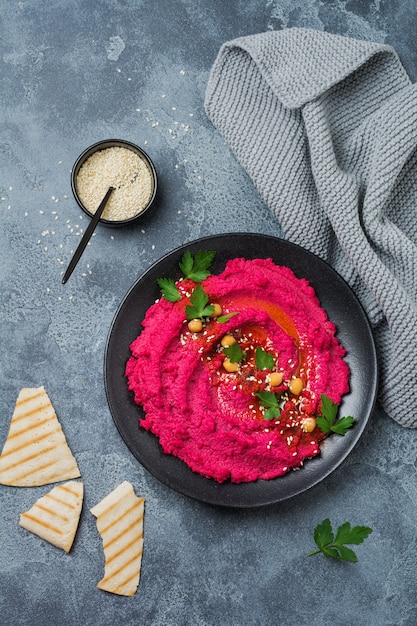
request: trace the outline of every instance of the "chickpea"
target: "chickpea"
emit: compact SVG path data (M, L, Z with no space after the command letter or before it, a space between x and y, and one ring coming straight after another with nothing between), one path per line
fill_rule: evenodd
M210 316L211 317L213 318L221 316L222 312L222 308L220 304L216 303L212 303L214 308L213 311Z
M269 383L271 387L279 386L282 383L283 379L283 373L279 372L271 372L268 376Z
M295 378L290 381L289 388L291 390L289 391L295 395L299 395L303 389L304 386L303 381L301 378Z
M239 363L237 363L231 362L229 358L227 357L226 357L223 362L223 366L226 371L231 373L233 372L237 372L239 369Z
M236 342L236 340L232 335L228 334L229 335L224 335L221 340L221 343L222 347L228 347L232 345Z
M202 320L197 318L193 319L188 322L188 329L192 332L201 332L201 331L203 327Z
M308 417L303 419L301 426L304 431L305 432L309 433L313 432L316 426L316 419L312 417Z

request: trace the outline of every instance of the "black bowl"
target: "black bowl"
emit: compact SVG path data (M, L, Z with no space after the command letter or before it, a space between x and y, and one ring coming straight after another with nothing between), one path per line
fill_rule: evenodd
M129 449L142 465L163 483L183 494L213 505L245 508L266 506L298 495L319 483L336 470L356 446L372 413L376 399L378 376L376 353L372 330L360 303L346 282L324 261L305 249L282 239L254 233L228 233L207 237L187 243L165 255L144 272L132 286L119 306L108 334L104 367L105 386L109 407L117 429ZM156 436L139 426L144 414L143 409L134 402L133 393L128 390L125 373L126 363L131 356L130 345L141 331L141 324L147 310L161 294L156 280L162 276L170 276L176 280L180 277L179 263L186 249L193 253L203 249L217 251L212 268L213 273L220 273L228 260L235 257L254 258L271 258L276 264L290 267L298 277L307 279L315 291L322 306L338 330L338 338L347 351L346 360L351 372L349 393L344 396L340 410L341 415L355 416L355 425L343 436L335 435L327 438L318 457L306 461L302 469L270 480L259 480L247 483L219 483L195 473L179 458L164 453Z
M108 226L114 227L118 227L132 224L141 218L150 208L155 198L157 189L157 174L153 163L151 159L141 148L130 142L124 140L114 139L108 139L96 143L87 148L77 159L71 171L71 185L73 194L80 208L91 218L93 215L83 204L79 196L76 183L79 171L86 161L95 153L102 150L113 147L119 147L128 149L135 153L145 161L152 176L153 183L151 196L145 207L131 217L123 220L111 220L100 218L99 222Z

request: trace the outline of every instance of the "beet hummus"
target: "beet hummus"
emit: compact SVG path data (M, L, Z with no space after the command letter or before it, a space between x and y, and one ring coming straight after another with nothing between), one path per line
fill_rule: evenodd
M133 391L135 402L143 406L145 414L139 425L157 435L164 452L179 457L193 470L220 483L229 480L236 483L275 478L303 465L303 461L318 454L324 434L315 424L323 393L338 405L343 395L349 391L349 369L344 359L345 351L336 338L336 328L320 305L314 290L305 279L298 279L289 268L275 265L271 259L248 260L237 258L229 261L221 275L210 275L200 283L215 310L201 320L202 329L189 330L186 309L197 283L189 279L181 279L175 283L181 298L174 303L162 298L148 309L140 336L130 345L131 353L126 369L129 390Z

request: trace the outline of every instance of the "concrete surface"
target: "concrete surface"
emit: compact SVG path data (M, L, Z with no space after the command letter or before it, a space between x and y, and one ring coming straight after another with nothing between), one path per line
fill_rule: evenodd
M1 2L2 33L1 232L1 337L2 357L0 443L2 447L20 387L45 385L80 467L85 486L85 501L76 541L69 556L17 526L19 515L50 488L0 488L0 623L9 626L101 625L226 626L254 625L311 626L414 626L417 622L417 495L416 432L400 428L377 408L361 441L342 466L322 483L299 497L261 510L236 511L212 507L182 496L159 483L135 460L117 433L107 405L103 383L103 358L107 332L121 299L137 277L167 251L201 236L231 231L248 231L280 235L279 226L204 113L203 100L209 70L222 43L238 36L297 25L393 44L412 80L417 80L416 0L361 2L357 0L261 0L225 2L221 0L52 0L40 2ZM155 208L140 225L119 231L100 226L66 286L60 280L87 224L71 195L70 170L79 153L95 141L112 137L130 140L147 149L158 170L160 187ZM134 598L117 597L95 588L103 573L103 552L91 508L124 479L132 482L138 495L146 497L145 543L140 586ZM313 528L328 516L335 526L347 520L373 527L373 533L357 550L359 563L330 562L319 555L309 558L305 555L314 548Z

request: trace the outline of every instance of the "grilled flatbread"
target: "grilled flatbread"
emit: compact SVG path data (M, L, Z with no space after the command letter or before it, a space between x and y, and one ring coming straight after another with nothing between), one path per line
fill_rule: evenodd
M36 501L34 505L26 512L20 515L19 525L29 531L68 553L72 546L79 522L83 499L83 483L72 481L55 487L48 493Z
M43 386L36 388L23 388L19 394L11 421L7 438L0 456L0 484L25 487L36 486L67 480L80 477L80 472L76 461L69 447L51 402Z
M140 574L143 544L143 530L144 498L137 497L130 482L124 481L98 504L91 509L91 513L97 518L96 522L98 530L102 538L105 558L105 571L103 579L98 583L97 587L106 591L125 596L133 596L137 590Z

